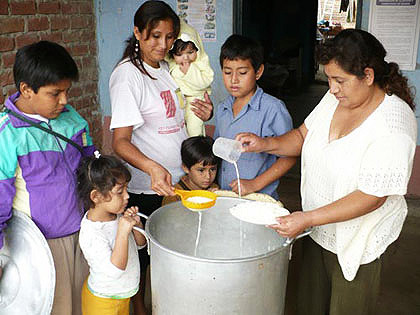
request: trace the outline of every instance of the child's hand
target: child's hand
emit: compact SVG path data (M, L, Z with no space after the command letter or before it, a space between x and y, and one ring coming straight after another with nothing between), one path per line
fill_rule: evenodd
M137 214L139 211L138 207L137 206L133 206L131 207L126 209L125 213L124 211L124 216L133 218L136 222L136 224L134 225L140 226L140 224L142 228L142 224L140 218Z
M186 74L187 73L190 66L190 62L182 62L184 63L180 63L179 66L180 69L182 73Z
M212 116L213 112L213 105L207 92L205 92L204 95L204 101L199 99L195 99L195 100L191 102L191 109L195 115L199 118L204 121L208 121Z
M256 186L254 180L240 179L241 193L242 196L255 192L259 190ZM229 186L231 187L233 192L239 193L238 180L233 180Z
M135 220L134 217L129 216L124 214L120 219L118 225L118 234L122 233L123 235L127 235L130 233L131 233L133 226L137 224L136 218Z

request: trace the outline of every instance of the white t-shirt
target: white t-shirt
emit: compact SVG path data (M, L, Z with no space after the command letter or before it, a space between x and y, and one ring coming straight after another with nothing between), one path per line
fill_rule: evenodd
M109 86L112 110L110 129L133 126L132 142L144 155L165 167L172 176L172 184L177 183L183 174L181 166L182 162L180 152L182 141L187 138L183 110L180 110L179 100L182 96L181 92L169 73L166 62L161 62L158 70L144 63L146 69L156 80L142 73L129 61L122 61L114 70L111 76ZM132 166L128 165L132 175L128 188L130 192L139 194L143 193L152 194L156 193L151 188L151 183L149 175Z
M89 289L95 296L120 299L132 297L138 291L140 278L140 267L138 255L138 249L132 232L129 236L128 253L128 259L126 269L122 270L116 267L111 261L111 257L118 228L119 215L116 220L105 222L95 222L87 219L87 212L84 216L81 222L81 227L79 235L79 241L80 247L89 265L90 271L87 283Z
M334 95L328 92L305 121L305 125L308 130L302 149L302 175L301 190L303 211L309 211L331 203L357 190L379 197L389 196L381 207L363 216L342 222L315 227L311 236L320 246L336 254L345 278L350 281L354 279L360 265L369 263L378 258L399 235L407 213L407 205L404 198L411 173L416 144L417 124L414 113L405 102L395 95L390 96L386 95L383 102L379 106L360 126L342 138L329 142L329 131L332 118L338 103Z

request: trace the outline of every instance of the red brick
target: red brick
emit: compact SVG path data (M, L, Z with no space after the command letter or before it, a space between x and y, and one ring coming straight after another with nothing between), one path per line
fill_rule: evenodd
M85 28L88 26L88 22L87 19L81 16L73 16L71 19L71 28L74 29L78 29Z
M19 32L23 32L24 30L25 22L23 18L17 17L8 17L6 18L1 18L0 21L0 34L14 33Z
M83 72L82 69L82 64L80 58L73 55L71 51L71 50L70 48L70 53L75 60L76 64L78 68L81 73L80 72L80 77L84 77L82 78L86 79L82 72Z
M12 2L8 5L10 5L11 13L13 15L25 15L36 14L35 3L34 1L25 1L23 2Z
M97 49L96 45L96 41L94 41L90 43L89 48L89 53L92 55L96 56L97 54L96 47Z
M13 38L6 37L4 36L0 36L0 52L11 51L14 49L14 42Z
M0 107L1 109L3 105L5 100L5 95L4 97L3 92L0 91Z
M14 84L13 71L10 69L3 71L0 72L0 81L3 86L11 85Z
M28 21L28 31L38 31L45 30L49 29L49 22L47 17L41 17L39 18L29 18Z
M96 40L95 35L95 31L93 30L87 30L83 31L80 37L80 41L83 42L91 42Z
M80 87L76 87L74 86L70 89L69 93L69 97L78 97L82 95L82 89Z
M2 53L1 56L2 64L3 68L5 68L12 67L14 63L15 59L15 53L13 52L9 52L11 53Z
M60 4L57 2L42 2L38 4L38 13L45 14L55 14L60 13Z
M50 18L51 24L51 30L64 30L69 29L70 25L70 18L62 15L54 17L52 17Z
M8 15L8 0L0 0L0 15Z
M8 97L12 95L17 92L16 87L15 85L11 86L6 87L6 96Z
M85 93L91 94L95 94L96 95L98 91L97 88L97 84L95 83L90 83L86 85L84 89Z
M60 32L51 32L53 33L41 34L40 35L40 40L45 40L60 43L62 40L62 33Z
M90 55L89 56L83 57L82 60L82 64L83 68L87 68L93 66L95 62L95 57Z
M87 25L90 29L94 30L95 29L95 25L96 21L93 15L88 15L90 16L85 16L85 17L87 20Z
M80 35L79 31L70 31L68 32L63 32L63 40L65 43L69 43L79 41L80 39Z
M71 49L71 55L74 56L80 56L85 55L87 54L89 50L88 49L88 45L83 45L84 44L80 45L74 45Z
M73 14L78 13L78 9L77 4L71 3L71 2L67 4L65 3L61 3L61 12L64 14Z
M17 50L18 49L22 47L35 42L39 40L38 36L39 35L31 33L33 34L26 34L20 35L15 38L16 46Z
M85 3L80 3L79 8L79 13L82 14L92 14L93 12L93 2L83 2Z

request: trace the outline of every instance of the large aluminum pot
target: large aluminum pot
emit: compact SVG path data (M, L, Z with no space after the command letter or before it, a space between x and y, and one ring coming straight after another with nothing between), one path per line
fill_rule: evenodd
M260 314L283 314L284 306L289 254L291 242L281 237L271 229L261 225L252 224L240 221L230 214L229 209L236 204L243 202L253 202L236 198L218 197L215 206L201 213L188 210L179 201L157 209L148 219L145 228L151 256L151 275L152 309L154 315L171 314L177 315L188 314L229 314L251 315ZM197 236L201 217L201 226L199 238Z

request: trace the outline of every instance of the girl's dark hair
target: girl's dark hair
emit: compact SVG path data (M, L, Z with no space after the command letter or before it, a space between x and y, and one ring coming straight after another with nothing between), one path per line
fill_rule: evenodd
M337 34L333 39L329 40L317 47L316 54L316 58L320 64L325 65L334 61L345 71L356 76L360 79L365 77L364 70L368 67L374 69L374 82L389 95L394 94L403 99L413 110L415 107L413 94L407 82L407 78L401 74L398 64L392 62L388 63L384 59L386 55L386 51L381 43L371 33L357 29L346 29Z
M229 37L224 43L221 48L219 59L221 68L223 68L223 62L225 59L232 60L238 59L245 60L249 59L256 73L264 61L264 49L260 43L248 37L240 35L234 34Z
M36 94L39 88L47 85L54 84L60 81L68 79L75 81L78 79L78 69L75 62L65 48L56 43L47 41L40 41L20 48L17 52L13 70L16 88L20 92L20 84L23 82L27 84Z
M218 165L221 159L214 155L212 148L214 141L211 137L207 136L195 136L186 139L182 142L181 149L181 153L182 163L189 169L194 165L203 161L203 166L210 165Z
M174 55L178 55L182 53L182 51L183 51L191 45L192 49L193 49L196 51L198 51L198 49L195 44L191 41L188 41L186 42L181 39L177 39L174 43L174 44L171 50L169 50L169 54L172 59Z
M98 158L91 156L83 158L77 170L77 189L80 200L82 201L86 211L87 210L95 206L90 197L91 190L97 189L102 195L106 195L118 183L128 183L131 179L131 175L129 171L126 167L120 160L113 156L106 155L102 155Z
M134 24L139 30L141 32L146 29L148 38L152 29L156 27L160 21L167 20L171 20L173 24L175 38L177 37L180 29L180 22L179 18L169 5L162 1L147 1L142 4L136 12L134 18ZM141 56L141 48L139 43L138 53L135 51L135 47L137 40L134 34L126 41L126 48L120 61L129 58L130 62L139 69L140 72L147 75L151 78L154 79L147 71L144 66Z

